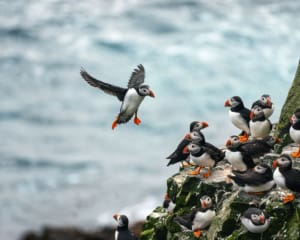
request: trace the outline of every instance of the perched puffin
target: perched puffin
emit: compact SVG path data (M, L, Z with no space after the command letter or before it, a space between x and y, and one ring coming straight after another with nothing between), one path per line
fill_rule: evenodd
M166 194L164 198L163 205L163 209L164 207L167 211L169 213L173 212L174 208L176 207L176 203L173 202L172 199L169 198L168 194Z
M268 136L271 131L272 127L272 125L269 119L265 117L264 111L263 110L260 106L256 105L251 109L250 119L251 118L249 125L250 125L250 129L251 137L256 138L262 138Z
M243 172L239 172L233 171L233 174L227 176L231 179L238 185L240 190L248 193L259 194L266 191L270 190L273 187L274 183L273 178L273 174L271 169L268 165L264 164L258 164L252 169L248 169L247 171Z
M113 216L116 221L117 221L117 228L115 232L115 240L138 240L138 239L134 234L129 231L128 227L129 221L126 215L120 215L116 214Z
M239 96L234 96L229 99L225 101L225 107L230 107L229 113L229 117L234 126L242 130L243 135L239 137L241 141L247 141L250 133L249 125L250 117L250 110L246 108L245 108L244 104L242 100Z
M290 119L290 123L292 124L289 130L289 132L290 136L295 143L299 144L298 151L292 153L291 156L295 158L299 158L300 156L300 108L298 108L294 113Z
M198 166L196 170L189 173L189 174L194 175L198 175L200 172L202 168L208 167L208 172L206 172L203 176L206 178L210 176L212 167L218 162L224 159L224 153L219 149L213 145L199 142L192 142L186 146L183 150L183 153L190 153L189 160L189 162L193 165L194 165Z
M200 202L200 207L198 208L193 209L192 212L183 216L177 216L174 218L174 222L178 223L181 227L183 229L187 230L191 230L194 232L194 236L198 238L201 236L201 231L210 225L215 216L215 210L212 209L212 199L208 196L206 195L201 197Z
M269 118L273 113L275 108L273 102L272 103L270 95L266 94L263 94L260 99L256 101L252 104L251 109L254 108L255 105L260 106L263 110L266 118Z
M292 191L298 193L300 193L300 170L292 168L292 160L290 156L286 154L282 154L278 159L273 162L273 168L276 168L273 174L273 177L275 182L279 187L291 190ZM288 194L283 200L283 202L286 203L294 200L295 198L294 194Z
M252 208L248 208L241 217L240 219L242 223L249 232L256 233L261 233L267 230L271 222L270 217L265 211L258 208L250 207Z
M167 166L180 162L182 162L186 161L189 156L189 153L184 153L183 150L191 141L191 137L190 134L186 134L184 138L179 144L173 153L169 155L166 159L169 159ZM190 123L190 128L189 126L190 132L198 130L200 133L200 130L205 128L208 127L208 123L206 122L205 122L194 121ZM202 134L203 138L205 137Z
M234 135L227 140L226 145L227 149L225 151L225 157L229 162L232 166L233 170L240 171L242 172L246 170L255 166L254 158L259 157L266 153L270 152L274 147L275 143L278 143L279 139L268 136L262 139L257 139L250 141L244 142L240 142L239 137Z
M117 97L122 103L120 110L120 112L115 119L112 124L112 130L119 124L126 123L135 115L134 119L134 123L138 126L141 122L137 115L139 107L145 96L149 96L154 98L155 96L153 92L148 85L144 84L145 75L145 71L144 67L140 63L132 73L130 78L128 84L127 88L118 87L101 81L96 79L90 75L82 68L80 72L81 75L86 82L92 86L100 89L106 93Z

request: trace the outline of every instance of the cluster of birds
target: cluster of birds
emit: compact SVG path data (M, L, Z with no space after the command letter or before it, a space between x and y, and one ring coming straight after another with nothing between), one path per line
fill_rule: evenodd
M274 110L274 106L269 95L263 94L261 98L253 103L250 111L245 107L241 98L236 95L225 101L225 107L230 107L229 113L229 117L232 124L242 131L239 135L234 135L229 137L226 142L226 149L221 150L212 144L206 141L202 130L208 126L208 122L201 122L195 121L190 124L190 131L178 145L174 152L166 158L169 160L167 166L177 163L181 163L181 167L194 166L194 170L187 173L190 175L201 175L203 167L208 170L201 176L208 178L211 174L212 170L220 161L225 160L231 164L231 172L228 176L239 190L251 194L262 194L267 192L273 188L275 184L281 188L288 189L293 192L300 193L300 171L296 169L292 168L292 157L296 158L300 157L300 108L296 110L290 118L289 129L290 136L295 142L299 144L298 150L290 155L282 154L272 165L274 172L268 164L259 163L259 158L274 149L275 144L279 142L279 139L270 135L272 125L269 119ZM216 213L212 208L212 202L210 196L204 196L200 198L200 207L192 210L189 214L175 217L174 221L180 225L183 229L188 229L194 231L194 236L199 237L202 229L206 228L212 221ZM247 230L253 233L262 233L270 226L270 216L262 209L255 207L251 207L244 212L241 218L241 223L245 226ZM163 205L169 211L173 211L176 205L170 198L166 197ZM286 203L294 200L295 196L291 193L284 197L283 202Z
M250 111L245 107L241 98L236 95L225 102L225 107L230 107L229 117L234 126L243 131L238 135L233 135L227 140L225 151L206 141L202 132L204 128L208 127L208 123L195 121L190 124L190 130L171 155L167 157L169 161L167 166L177 163L181 163L182 167L193 166L194 170L188 173L193 176L201 175L203 169L207 170L202 176L206 178L210 177L213 170L217 163L225 159L232 165L232 174L227 176L238 186L240 191L257 194L268 191L276 184L280 187L289 189L294 192L300 193L300 171L292 168L292 158L285 154L280 156L277 160L273 162L274 173L269 165L257 162L257 158L271 151L279 140L269 135L273 126L269 119L274 110L274 106L269 95L263 94L261 98L253 103ZM117 97L122 103L118 114L112 124L112 130L119 124L127 123L134 115L134 123L138 126L141 122L137 115L140 104L146 96L155 97L154 93L149 86L144 83L145 75L145 68L141 64L136 67L130 77L127 88L117 86L98 80L90 75L82 67L80 74L85 81L92 86L100 89L106 93ZM193 230L195 237L200 237L202 230L209 226L215 216L211 197L205 195L200 198L200 207L192 210L190 214L174 217L174 221L184 229ZM270 224L270 217L264 210L257 208L249 208L241 218L242 224L251 232L260 233L266 230ZM118 223L115 235L115 240L134 240L138 238L128 230L128 218L124 215L117 214L113 216ZM291 124L289 131L291 137L299 146L298 151L290 155L295 158L300 157L300 108L295 111L290 120ZM163 205L170 213L175 208L176 204L166 195ZM292 193L284 197L284 202L292 201L295 197Z

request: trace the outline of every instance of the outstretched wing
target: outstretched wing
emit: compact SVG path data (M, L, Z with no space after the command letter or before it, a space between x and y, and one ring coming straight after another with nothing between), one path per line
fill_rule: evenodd
M128 83L128 88L135 88L139 86L140 84L144 83L145 75L145 70L142 64L141 64L137 66L137 67L132 73Z
M82 68L81 69L80 73L82 77L88 84L92 86L100 89L106 93L117 97L122 102L126 93L127 89L112 85L101 81L94 78L90 75Z

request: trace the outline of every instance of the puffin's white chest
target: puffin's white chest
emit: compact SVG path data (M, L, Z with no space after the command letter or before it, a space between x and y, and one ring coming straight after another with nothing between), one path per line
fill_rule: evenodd
M263 192L268 191L274 186L274 182L275 181L271 180L267 182L259 185L246 185L242 187L240 187L241 190L248 193L257 192Z
M273 178L275 182L277 185L278 186L282 188L286 188L285 181L285 179L281 172L280 173L279 168L276 168L273 174Z
M290 127L289 134L290 132L290 137L292 138L294 142L300 144L300 130L297 130L292 127Z
M247 170L247 166L246 165L243 161L242 158L243 160L242 154L239 152L235 152L228 150L226 150L225 153L225 157L229 162L232 166L233 170L245 171Z
M253 122L252 119L249 124L250 126L250 132L252 137L257 138L262 138L268 136L271 130L271 126L269 121L267 120L261 121L257 121Z
M203 229L210 225L210 224L215 216L215 211L208 209L210 210L208 210L204 212L197 212L193 221L192 229L193 231L199 229Z
M138 94L135 89L129 89L126 94L124 98L124 100L120 110L121 115L125 117L131 117L137 110L142 101L143 101L144 97L139 95Z
M243 119L239 112L232 112L230 109L229 114L229 118L232 123L238 128L248 133L250 132L248 125L245 119Z
M115 232L115 240L118 240L119 233L117 229Z
M213 167L215 162L214 161L210 156L209 154L205 153L203 153L203 154L197 157L197 156L190 155L190 162L194 163L196 165L204 167Z
M266 118L268 118L273 114L275 106L274 108L274 104L273 103L271 108L264 108L263 111Z

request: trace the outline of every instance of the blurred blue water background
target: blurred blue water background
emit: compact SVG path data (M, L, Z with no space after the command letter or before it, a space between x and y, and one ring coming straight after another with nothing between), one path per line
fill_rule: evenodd
M129 215L132 221L143 218L156 204L161 204L166 186L166 179L177 171L178 166L167 167L165 157L173 151L192 120L206 120L211 126L204 131L207 140L217 145L223 145L227 136L238 132L228 121L228 110L223 107L224 101L234 95L240 95L248 107L264 93L270 94L277 109L270 120L276 123L296 69L300 51L300 1L238 0L215 1L177 0L117 0L113 1L21 0L10 1L0 0L0 215L0 240L17 239L26 229L38 229L44 225L74 225L88 228L113 223L112 214L120 211ZM146 68L146 81L156 93L156 99L145 98L139 111L142 124L138 127L131 122L111 131L111 123L118 112L120 104L116 99L89 86L81 79L79 72L81 65L96 78L125 87L132 70L141 62Z

